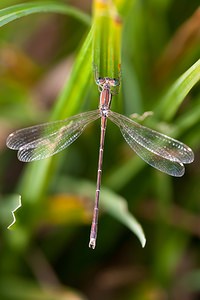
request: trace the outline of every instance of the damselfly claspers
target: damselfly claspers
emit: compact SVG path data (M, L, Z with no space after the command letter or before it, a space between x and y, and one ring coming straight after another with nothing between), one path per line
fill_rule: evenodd
M98 167L97 176L97 182L95 203L92 223L90 235L89 247L94 249L96 245L99 202L102 167L104 143L107 120L108 118L119 127L124 138L131 148L146 162L155 168L170 175L179 177L184 174L185 169L183 164L191 163L194 159L193 151L186 145L174 139L138 124L129 118L110 110L111 103L113 95L119 93L120 78L114 79L106 77L104 78L99 78L95 69L95 80L100 92L99 109L79 114L61 121L57 121L34 126L18 130L10 134L7 139L7 146L11 149L18 150L18 160L25 162L29 162L49 157L63 150L76 140L81 134L89 123L90 123L101 117L101 130Z

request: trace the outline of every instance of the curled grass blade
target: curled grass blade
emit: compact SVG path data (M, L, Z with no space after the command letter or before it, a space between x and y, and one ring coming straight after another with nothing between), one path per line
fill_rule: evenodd
M111 215L127 227L137 236L141 243L142 247L144 247L146 243L146 239L143 230L141 226L132 214L129 212L126 200L120 196L108 189L103 188L102 191L102 205L105 210Z
M132 214L129 212L126 199L120 196L109 189L102 187L101 192L101 196L100 207L113 217L119 221L133 232L137 236L141 243L142 247L145 247L146 239L143 230L141 226ZM90 198L94 199L95 195L96 185L88 181L82 180L77 180L73 178L69 177L61 177L59 180L59 184L57 184L57 190L62 191L63 186L67 186L67 191L70 193L80 194ZM66 193L66 187L65 190Z
M76 18L87 25L90 25L91 21L90 17L86 14L82 12L77 9L65 4L55 2L51 1L48 1L44 2L33 2L20 4L8 7L0 10L0 27L10 22L22 17L37 13L48 12L58 13L65 14L72 16Z

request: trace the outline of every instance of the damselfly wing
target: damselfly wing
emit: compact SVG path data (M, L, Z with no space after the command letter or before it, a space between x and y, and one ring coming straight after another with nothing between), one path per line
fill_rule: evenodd
M65 149L79 137L84 130L88 124L101 117L99 110L89 112L83 113L61 121L57 121L38 125L18 130L10 134L7 139L7 147L14 150L18 150L18 160L25 162L29 162L43 159L51 156Z

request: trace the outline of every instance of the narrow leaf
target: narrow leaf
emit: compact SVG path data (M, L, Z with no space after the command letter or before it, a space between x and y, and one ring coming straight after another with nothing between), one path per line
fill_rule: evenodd
M116 7L113 2L114 1L95 0L93 6L93 20L94 30L93 53L93 62L98 72L98 76L102 77L106 77L115 78L120 82L121 62L121 44L122 28L123 24L122 20L118 14ZM122 110L122 102L120 98L121 94L118 95L113 103L112 108L115 110ZM119 91L119 87L116 90L117 93Z
M112 1L103 1L95 0L93 7L93 22L95 30L94 31L93 54L93 62L97 67L100 77L106 77L116 78L121 68L121 39L122 21L117 13L116 7L114 5Z
M52 112L52 116L51 120L56 120L63 119L72 115L78 113L80 105L87 89L90 80L91 72L92 46L92 42L93 30L91 29L78 55L69 80L65 86ZM52 174L52 163L55 159L55 155L54 157L37 162L35 162L27 167L19 188L21 192L23 199L24 197L31 203L39 201L43 194L45 193L47 186ZM78 88L75 87L79 81Z
M146 239L143 231L141 226L135 218L129 211L127 205L127 201L123 198L110 190L105 188L102 188L102 205L105 210L106 211L115 218L130 229L138 238L140 240L142 247L144 247L146 243Z
M155 113L157 117L162 118L162 120L169 121L171 120L177 111L184 99L192 88L200 79L200 58L196 63L189 68L182 76L178 78L169 90L160 101L160 102L156 109L155 108Z

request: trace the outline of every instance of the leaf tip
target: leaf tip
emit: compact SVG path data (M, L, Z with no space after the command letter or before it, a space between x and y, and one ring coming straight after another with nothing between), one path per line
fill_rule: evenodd
M142 247L143 249L146 245L146 238L145 238L141 241Z

